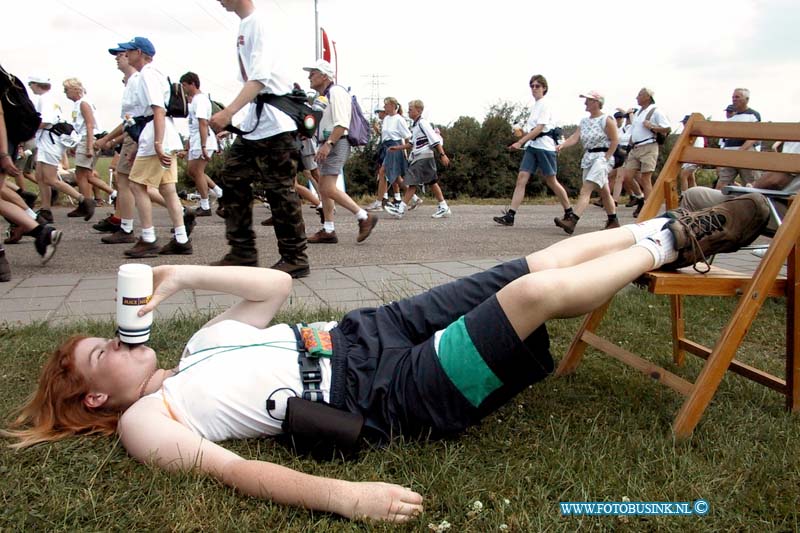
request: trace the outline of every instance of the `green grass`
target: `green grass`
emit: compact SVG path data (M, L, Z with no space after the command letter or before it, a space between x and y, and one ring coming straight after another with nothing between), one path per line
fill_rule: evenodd
M573 377L547 380L530 388L457 440L414 443L397 442L384 450L366 450L356 462L318 462L297 458L271 440L252 440L225 444L246 457L274 461L306 472L355 480L386 480L409 486L426 496L424 516L400 530L428 531L428 524L452 523L451 531L497 531L505 523L510 531L618 530L623 531L789 531L798 529L800 425L795 417L784 412L781 395L731 374L726 377L690 441L675 442L669 427L681 401L672 391L608 358L589 353ZM114 439L83 437L16 453L4 447L0 453L0 531L128 530L133 531L195 530L212 531L353 531L365 528L330 515L280 506L242 496L212 480L195 474L170 475L133 462ZM0 330L2 395L0 399L0 416L5 418L32 388L41 362L56 340L76 331L109 336L111 323L86 323L56 328L45 324ZM630 349L669 367L668 301L629 288L616 300L603 331ZM559 501L621 501L624 496L633 501L689 501L701 498L710 502L710 513L704 517L561 517ZM740 349L741 359L777 373L782 369L783 301L768 301ZM691 333L701 342L713 342L734 302L724 298L689 299L686 312ZM156 324L152 343L166 366L175 363L184 342L205 317L182 317ZM573 319L550 324L553 355L562 356L578 322ZM690 361L676 373L693 378L701 365L689 355ZM318 319L339 315L327 309L307 318ZM484 503L481 513L469 512L476 499ZM395 530L391 526L371 525L367 530ZM282 315L279 321L294 321L301 317Z

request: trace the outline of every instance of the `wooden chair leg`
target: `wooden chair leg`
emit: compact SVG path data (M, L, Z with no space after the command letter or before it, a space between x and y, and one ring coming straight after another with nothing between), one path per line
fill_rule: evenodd
M673 361L676 366L682 366L685 359L685 354L680 345L680 341L685 337L685 323L683 301L682 296L673 294L670 298L673 348Z
M787 287L786 306L786 408L791 412L800 412L800 368L798 359L800 355L800 333L797 318L800 314L800 282L797 277L797 268L800 257L800 250L796 244L788 255L787 268L787 280L794 280L794 286Z
M580 363L585 352L587 344L583 339L583 335L585 331L594 332L604 316L611 302L611 299L604 304L596 309L585 318L579 329L574 336L572 342L565 355L560 362L555 374L557 376L563 376L573 373L577 368Z

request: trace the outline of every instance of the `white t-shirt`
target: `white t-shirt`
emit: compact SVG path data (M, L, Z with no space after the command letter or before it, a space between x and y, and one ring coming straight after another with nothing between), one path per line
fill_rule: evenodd
M543 125L542 133L549 132L555 125L552 113L545 97L534 102L525 129L526 134L542 123ZM555 141L549 134L536 139L530 140L525 144L525 148L530 147L550 151L555 151L556 147Z
M127 79L121 100L121 112L120 117L124 123L125 122L134 116L133 111L136 106L136 95L141 82L139 72L135 72Z
M144 116L153 116L152 105L166 109L166 103L169 98L170 89L167 78L149 62L139 72L139 76L134 85L131 96L131 113L133 117ZM140 134L137 153L137 157L143 157L156 155L154 141L154 121L150 120L145 126ZM181 150L183 147L180 139L171 117L165 117L165 129L162 144L162 150L166 153ZM127 84L132 86L133 77Z
M628 144L630 144L631 134L631 125L623 123L622 127L618 127L618 138L619 146L623 147L627 147Z
M323 114L317 132L317 139L322 142L329 137L335 127L338 126L348 129L350 124L352 112L352 97L344 87L335 84L329 87L327 96L328 104L324 109Z
M190 150L201 150L200 126L199 119L209 120L212 114L212 106L208 95L204 93L198 93L193 96L188 108L189 146ZM206 150L209 155L218 149L217 140L215 135L207 124Z
M281 424L285 415L288 398L303 392L298 368L295 336L290 326L283 324L261 329L234 320L226 320L200 330L188 342L179 365L179 373L165 380L160 391L150 396L163 397L172 414L181 423L204 438L216 442L231 439L251 438L282 433ZM320 386L325 402L330 400L331 368L329 359L319 358L323 377ZM275 400L275 408L268 413L266 407L267 399ZM332 322L319 329L331 330L337 323Z
M35 99L34 104L36 111L40 113L42 124L54 124L60 121L62 112L61 108L55 99L51 91L49 91L40 95ZM39 129L35 136L37 143L42 136L42 135L47 133L43 129Z
M94 128L90 135L98 134L101 130L98 125L95 106L90 102L86 101L85 97L74 102L73 109L71 115L71 122L77 134L83 139L87 134L85 120L81 111L81 103L85 102L89 105L93 112L95 121L94 124Z
M411 137L411 132L405 119L401 114L389 115L387 114L382 121L381 134L381 141L394 140L403 140Z
M655 133L643 125L651 109L655 108L649 119L656 127L667 128L671 127L670 123L666 115L661 112L653 103L651 105L634 113L632 121L631 138L631 142L634 146L645 145L656 141Z
M434 157L432 147L439 145L442 141L441 136L437 133L426 119L420 117L412 125L412 145L410 162L418 159Z
M782 153L800 154L800 142L795 142L785 141L782 146Z
M260 94L268 93L281 95L290 93L293 87L290 76L284 64L282 49L292 40L281 40L276 29L268 25L266 13L262 17L261 10L257 9L240 22L237 44L237 62L240 67L239 79L243 82L254 79L265 85ZM254 131L243 136L247 140L260 140L297 129L295 123L289 116L270 105L264 105L258 123L256 116L256 102L250 103L240 129L248 132L255 127Z
M727 119L727 121L749 123L761 122L760 115L759 115L748 108L745 112L738 113ZM747 141L739 139L723 139L724 144L722 148L726 150L737 150ZM756 146L760 145L756 142Z

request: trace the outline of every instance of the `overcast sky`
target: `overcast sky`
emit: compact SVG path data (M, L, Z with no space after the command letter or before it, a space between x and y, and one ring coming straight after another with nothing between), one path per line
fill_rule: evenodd
M502 101L530 104L528 81L532 74L541 73L549 80L549 97L558 123L574 124L585 114L578 93L592 89L606 93L606 110L634 105L636 92L644 85L655 89L657 103L676 124L685 114L696 111L720 119L735 86L751 89L751 105L767 121L800 121L800 40L796 36L800 5L796 0L674 0L670 2L644 2L640 0L609 0L592 5L584 1L521 1L469 2L448 0L389 2L381 0L319 0L320 24L337 44L339 83L352 87L366 111L372 96L396 96L403 104L418 97L426 103L426 115L437 124L448 124L464 114L481 120L491 104ZM116 125L122 88L121 76L106 49L139 34L152 40L156 48L155 64L175 80L188 69L199 73L204 91L226 104L237 92L235 46L239 19L212 0L139 0L130 3L111 0L28 0L24 2L3 2L3 27L0 60L5 68L24 79L33 74L48 75L54 82L53 92L63 98L60 81L73 76L81 78L106 130ZM256 0L257 7L276 19L289 35L282 49L302 86L307 88L307 75L300 68L314 61L314 0Z

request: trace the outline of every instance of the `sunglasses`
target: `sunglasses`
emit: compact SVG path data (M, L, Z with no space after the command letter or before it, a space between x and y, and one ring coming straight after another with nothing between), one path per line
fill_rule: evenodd
M538 83L532 83L531 85L530 83L530 88L543 88L543 85L542 85Z

